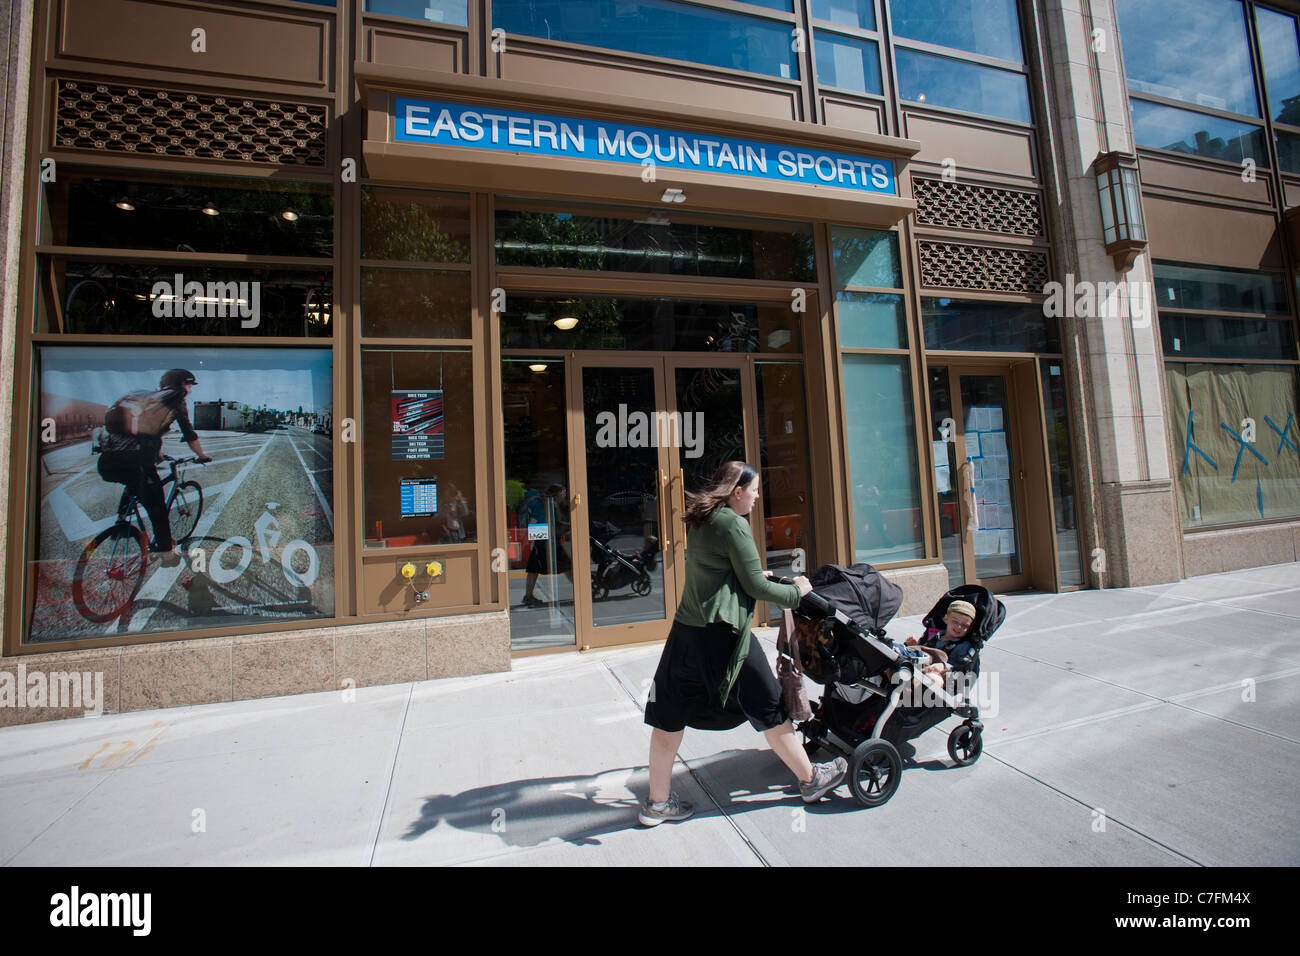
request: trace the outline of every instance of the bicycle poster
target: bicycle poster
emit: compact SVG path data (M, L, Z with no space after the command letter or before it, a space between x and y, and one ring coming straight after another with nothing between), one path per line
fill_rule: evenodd
M296 618L331 617L334 611L332 362L329 350L41 346L39 353L40 420L34 450L39 478L36 561L29 569L30 641L37 642L116 634L210 628Z

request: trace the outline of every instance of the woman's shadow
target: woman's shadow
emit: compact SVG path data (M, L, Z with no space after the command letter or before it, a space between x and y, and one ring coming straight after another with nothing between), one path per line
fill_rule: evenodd
M442 823L463 831L498 835L508 846L532 847L557 839L576 845L601 845L600 836L637 827L640 802L648 790L648 771L645 765L612 769L596 774L533 778L477 788L459 793L426 797L419 818L411 823L402 840L414 841ZM706 785L731 816L766 807L783 798L794 806L803 806L791 775L768 750L730 750L693 764L693 771L708 770ZM675 788L695 806L695 817L715 816L719 811L707 794L703 793L695 778L675 767ZM843 785L836 793L848 809L858 809ZM773 799L738 803L728 799L758 795ZM748 781L744 787L731 786L737 780Z

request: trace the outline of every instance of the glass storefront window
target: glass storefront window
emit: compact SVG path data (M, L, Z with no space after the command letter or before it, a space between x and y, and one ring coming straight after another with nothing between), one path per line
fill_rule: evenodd
M800 363L763 361L754 363L758 414L767 567L775 576L794 576L792 565L798 548L803 550L805 568L816 568L811 503L811 484L804 373ZM780 608L771 607L770 611L779 617Z
M924 558L921 496L910 373L907 356L844 354L843 359L845 409L853 512L853 541L855 561L879 564Z
M567 408L564 361L540 357L507 357L502 359L502 409L504 432L508 581L512 650L524 650L576 644L569 492Z
M333 256L334 206L332 185L200 176L170 176L164 183L60 168L55 182L46 183L40 221L40 243L47 245L119 249L328 258Z
M908 343L902 295L879 293L864 293L840 291L836 295L836 311L841 346L847 348L908 348Z
M879 288L901 288L902 284L897 232L857 229L837 226L832 228L832 245L835 285Z
M364 347L361 358L364 547L373 548L477 542L477 505L475 487L475 443L478 437L474 415L472 361L469 349L383 349Z
M42 281L38 287L36 331L44 333L132 335L326 337L333 335L332 270L281 268L254 268L186 263L95 262L41 256Z
M1173 358L1296 358L1296 339L1293 319L1250 319L1195 315L1161 314L1160 320L1163 355Z
M1153 272L1157 307L1195 310L1289 314L1283 278L1280 274L1204 266L1188 266L1157 262L1153 264Z
M468 198L462 195L419 190L362 186L361 258L373 260L391 260L436 263L468 263L470 259L470 215Z
M1061 587L1083 586L1081 562L1077 504L1072 471L1072 453L1068 421L1068 412L1062 362L1043 358L1040 362L1044 401L1045 421L1056 531L1059 583Z
M469 339L472 335L472 318L470 274L465 272L363 268L361 272L361 316L363 336L450 339Z
M889 0L892 29L897 36L1018 63L1024 62L1015 0Z
M831 87L860 93L882 95L880 63L878 48L875 42L818 30L814 37L818 82L819 86Z
M925 347L934 350L958 350L1024 352L1060 352L1055 319L1044 316L1042 306L928 297L921 300Z
M1184 529L1300 516L1300 438L1297 434L1297 379L1295 366L1166 363L1166 370L1171 423ZM1247 418L1255 420L1254 442L1247 442L1240 423Z
M873 0L812 0L812 17L847 26L865 30L875 30L876 26Z
M1262 127L1130 98L1135 140L1138 146L1167 150L1236 163L1249 158L1259 167L1269 167Z
M1032 122L1027 80L1024 74L899 47L896 52L899 94L901 99L930 106L990 116L1026 124Z
M34 560L28 563L29 641L38 642L241 626L334 616L334 564L332 359L330 349L41 345L36 350L36 420L53 419L57 442L35 441ZM155 462L158 454L183 461L201 454L213 459L208 464ZM190 387L176 385L170 370L187 370L196 381ZM169 556L145 550L171 542L181 550Z
M438 23L467 26L468 22L468 0L365 0L365 11Z
M1300 174L1300 135L1283 132L1279 130L1275 133L1279 167L1283 172Z
M699 216L671 216L662 210L532 204L530 209L498 209L495 221L496 260L499 266L563 268L621 272L815 282L816 278L812 227L806 224L728 218L715 221Z
M1255 12L1266 91L1272 120L1300 126L1300 44L1297 40L1296 17L1257 6Z
M513 34L691 62L788 79L799 79L798 56L793 49L790 23L668 0L642 0L612 4L602 0L494 0L491 6L492 26Z
M1261 116L1251 67L1245 13L1241 0L1116 0L1115 6L1118 17L1129 89L1252 117ZM1140 139L1139 145L1157 145Z
M661 351L740 352L800 352L801 346L798 318L788 304L739 303L648 297L596 297L592 296L534 297L511 295L501 316L501 348L506 349L607 349Z

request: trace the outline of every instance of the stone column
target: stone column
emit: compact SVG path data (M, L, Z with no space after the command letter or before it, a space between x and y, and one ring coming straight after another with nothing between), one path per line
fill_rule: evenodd
M1084 527L1084 565L1093 587L1133 586L1179 580L1183 577L1181 538L1172 478L1163 387L1163 362L1159 353L1150 258L1141 254L1128 272L1121 272L1104 248L1100 207L1093 165L1098 155L1112 151L1135 152L1113 0L1042 0L1042 23L1049 54L1043 77L1049 91L1048 116L1053 132L1057 220L1062 255L1059 265L1066 314L1059 319L1071 383L1073 439L1082 512L1091 527ZM1130 297L1121 309L1119 297L1080 297L1080 290L1104 291L1123 281Z

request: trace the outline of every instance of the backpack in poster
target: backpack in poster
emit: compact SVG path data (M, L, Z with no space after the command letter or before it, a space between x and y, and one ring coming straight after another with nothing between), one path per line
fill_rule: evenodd
M156 391L141 390L128 393L117 400L106 412L104 424L110 434L122 436L161 436L170 426L175 414L167 402L176 392L172 389L164 389Z

